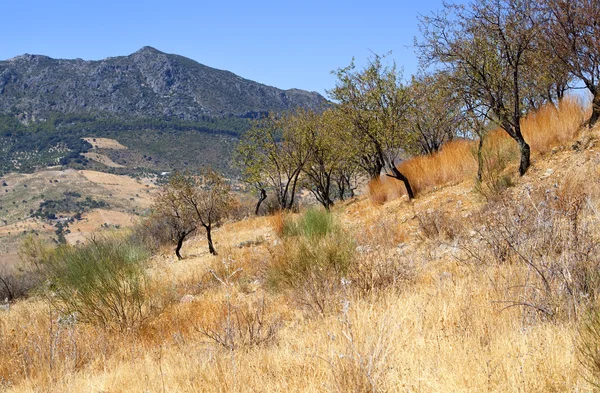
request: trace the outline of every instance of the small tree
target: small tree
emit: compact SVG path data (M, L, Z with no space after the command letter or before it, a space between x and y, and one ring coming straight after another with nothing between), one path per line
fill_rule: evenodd
M170 239L176 244L175 252L177 257L181 260L182 256L180 252L185 239L196 231L198 226L195 212L187 201L194 198L195 191L192 179L188 176L177 173L170 178L168 183L162 187L157 196L154 205L155 215L149 219L162 224L155 227L159 230L165 230L166 234L162 232L161 237L166 235Z
M237 163L242 168L244 177L247 182L254 185L260 185L259 191L262 198L266 192L265 185L274 190L280 209L289 209L293 207L296 193L298 188L303 167L308 159L309 147L302 143L306 141L301 138L297 128L304 125L292 114L277 116L269 116L258 120L251 129L246 132L242 137L236 148Z
M223 178L211 169L207 169L199 176L177 173L172 176L166 186L160 191L155 203L156 212L167 224L172 231L173 240L178 244L175 251L178 258L182 258L180 251L184 240L201 226L205 228L210 254L217 255L212 239L212 229L220 224L227 215L233 204L233 200L229 186Z
M545 25L544 34L552 50L549 57L557 59L565 66L570 73L582 82L592 95L592 115L589 122L592 127L600 118L600 25L598 21L600 17L600 3L596 0L540 0L551 22Z
M198 223L205 228L208 242L209 252L213 255L217 255L212 239L212 229L219 226L228 215L234 201L231 192L230 187L222 176L211 169L204 169L200 177L190 177L188 183L192 190L183 194L184 200L194 211Z
M401 173L396 166L396 162L405 148L411 143L412 135L406 128L405 120L409 105L409 98L406 87L401 83L401 75L397 72L395 64L387 67L383 62L383 57L376 54L367 67L360 71L356 71L353 61L347 68L338 69L336 73L338 80L336 87L329 92L331 98L338 102L340 111L346 116L350 124L349 132L355 148L351 152L355 155L357 164L361 166L372 178L378 178L384 168L387 176L403 181L410 199L415 198L408 178Z
M448 77L445 73L440 72L433 74L413 77L409 89L411 105L407 117L407 125L415 136L415 142L412 150L422 154L430 154L439 150L443 144L453 139L459 132L464 121L460 96L452 87Z

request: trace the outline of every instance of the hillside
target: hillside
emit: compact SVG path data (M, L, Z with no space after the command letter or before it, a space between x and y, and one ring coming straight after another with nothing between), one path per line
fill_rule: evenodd
M391 192L381 200L376 191L336 204L331 216L301 208L301 213L248 218L227 223L212 234L220 256L209 255L203 235L189 240L183 248L184 259L177 262L171 247L164 247L144 264L152 281L148 296L161 307L139 330L116 331L84 323L49 309L46 299L35 296L13 303L8 311L0 312L0 373L8 391L177 391L292 392L409 391L414 392L475 391L509 392L590 391L580 347L588 348L597 361L598 334L585 328L591 325L598 296L600 180L600 130L557 127L551 132L538 120L527 135L547 139L534 150L532 166L524 177L512 177L503 189L481 192L473 181L473 168L454 167L450 153L441 152L420 176L426 177L452 170L456 176L439 180L435 187L424 186L412 202ZM502 174L514 174L518 161L513 157ZM115 179L93 179L110 185Z
M209 67L182 56L164 53L150 47L145 47L130 55L110 58L98 61L55 59L45 56L27 54L0 62L0 113L16 113L26 119L44 119L54 113L71 114L101 114L108 117L170 119L197 121L206 116L251 116L258 113L283 111L298 107L317 109L326 102L317 92L308 92L296 89L282 90L245 79L230 72Z

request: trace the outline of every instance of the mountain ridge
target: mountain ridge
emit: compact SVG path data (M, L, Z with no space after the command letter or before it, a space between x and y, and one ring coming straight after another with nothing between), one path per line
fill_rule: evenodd
M165 53L148 45L129 55L105 58L101 60L55 59L45 55L24 54L0 62L0 112L20 114L31 119L45 118L52 113L96 113L129 118L151 117L164 119L197 120L205 116L251 116L258 113L284 111L299 107L319 109L328 101L318 93L293 88L284 90L249 80L228 71L210 67L183 56Z

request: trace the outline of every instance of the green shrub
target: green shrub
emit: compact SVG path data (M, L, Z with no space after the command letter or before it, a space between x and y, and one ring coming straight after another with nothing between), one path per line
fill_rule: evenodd
M303 236L306 238L311 240L321 238L337 230L337 226L334 222L332 214L324 210L314 209L308 209L299 219L295 220L288 217L284 217L283 230L283 237Z
M142 262L150 256L146 248L121 238L115 237L93 240L88 244L77 247L62 245L45 255L40 264L50 283L52 292L50 299L52 303L58 310L66 315L72 315L79 321L93 324L110 329L124 330L138 327L156 312L157 308L149 295L149 281L144 271Z
M284 222L283 241L274 251L274 258L273 262L267 271L267 280L270 287L277 290L291 290L295 293L294 298L300 304L320 313L325 313L331 305L337 303L332 301L341 290L342 278L348 274L354 255L355 246L354 241L335 221L331 213L314 210L309 210L297 220Z

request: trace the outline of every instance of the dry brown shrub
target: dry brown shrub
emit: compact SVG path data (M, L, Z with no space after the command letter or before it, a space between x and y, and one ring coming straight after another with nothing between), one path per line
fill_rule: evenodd
M417 156L402 162L399 166L399 170L410 180L413 189L416 194L422 193L447 184L459 183L473 176L477 169L477 163L472 154L473 142L465 140L454 140L443 145L440 151L429 155Z
M389 358L393 350L393 343L391 337L393 326L388 319L387 314L374 316L367 327L362 323L365 319L359 320L356 316L349 299L345 299L337 331L330 333L331 339L339 343L338 348L332 348L326 359L331 369L333 386L332 391L341 393L346 392L369 393L390 391L387 385L386 375L389 368Z
M352 289L362 295L370 295L379 293L386 289L399 289L412 281L415 276L415 264L411 257L404 254L405 243L408 239L406 232L392 219L382 219L373 225L362 229L357 235L357 254L356 261L351 267L348 277Z
M415 195L423 193L445 185L458 183L475 177L477 173L477 143L469 140L454 140L443 145L439 152L428 155L416 156L404 161L397 167L409 179ZM556 106L551 103L528 115L522 122L524 138L530 145L533 153L545 153L557 146L565 145L577 138L582 124L589 116L589 108L583 106L575 97L567 97ZM484 145L484 177L481 189L486 196L492 198L511 185L511 178L504 172L518 157L519 153L517 144L501 128L486 134ZM407 194L402 183L390 178L384 177L371 181L368 186L369 195L374 204L381 204Z
M570 184L551 189L526 189L519 195L505 193L501 199L484 207L476 219L473 238L461 241L461 245L471 259L483 264L508 264L519 267L527 273L525 282L515 282L506 291L507 298L502 300L507 307L520 306L530 311L533 319L540 316L546 318L576 318L585 307L596 302L600 294L600 246L595 229L597 219L585 211L583 204L587 197L580 189ZM515 199L523 202L516 205ZM560 189L568 186L568 191Z
M376 205L382 205L389 200L388 192L390 192L384 183L384 181L380 178L376 179L369 180L368 187L368 191L371 202Z
M278 210L274 212L270 218L270 222L271 226L276 234L281 237L283 234L287 217L286 216L290 213L287 213L282 210Z
M250 303L242 300L236 301L228 297L224 302L209 305L210 310L206 310L207 314L213 314L213 319L197 321L195 329L214 343L229 350L235 350L264 345L274 342L282 325L281 318L271 312L269 305L264 298Z
M551 151L554 147L568 144L575 139L578 135L584 122L590 117L590 107L582 104L579 98L571 96L564 99L556 106L552 104L545 105L536 112L529 114L521 123L525 140L530 144L532 151L539 153L545 153Z
M419 225L419 229L422 235L427 239L452 241L456 239L464 229L461 222L449 216L449 214L443 211L436 209L430 209L424 212L421 212L416 215Z

